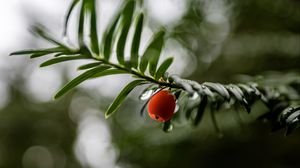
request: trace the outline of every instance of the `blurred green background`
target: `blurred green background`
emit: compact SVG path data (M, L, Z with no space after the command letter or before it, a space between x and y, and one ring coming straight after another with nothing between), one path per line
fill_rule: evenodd
M284 131L270 133L270 123L256 120L259 115L268 111L259 101L254 106L253 113L249 114L241 110L225 109L217 113L217 120L222 132L222 136L215 132L209 113L205 114L204 119L198 127L193 127L183 119L175 124L174 130L170 133L163 133L160 124L138 114L143 102L137 99L142 87L132 93L116 114L108 120L104 120L104 111L122 87L130 78L126 76L109 77L88 81L61 99L53 101L51 96L66 82L78 74L74 68L84 62L75 62L39 69L38 65L44 59L30 60L24 57L8 57L10 52L25 48L38 48L50 45L31 35L28 30L31 24L42 23L54 35L61 39L63 18L70 2L58 0L49 1L43 0L13 0L0 3L0 9L0 55L0 168L74 168L78 167L103 168L192 168L204 167L289 168L299 167L300 131L296 131L288 137L284 137ZM166 26L169 36L163 56L174 55L175 63L171 66L170 73L176 73L184 77L200 82L209 81L226 83L242 81L257 80L261 77L249 77L260 75L266 76L275 84L299 75L300 65L300 0L253 0L249 1L229 0L148 0L144 3L147 19L147 27L143 34L143 47L154 30L160 26ZM100 26L99 33L103 31L122 1L118 0L105 0L98 3L100 15ZM74 28L69 35L73 38L72 32L76 33ZM75 28L76 23L74 18L73 23Z

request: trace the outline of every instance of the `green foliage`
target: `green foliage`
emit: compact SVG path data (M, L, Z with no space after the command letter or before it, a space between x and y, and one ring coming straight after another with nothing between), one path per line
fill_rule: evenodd
M155 74L156 68L161 51L164 41L164 31L159 31L159 32L155 34L148 46L143 55L141 59L141 62L139 68L142 73L144 73L149 63L149 70L150 74L154 76Z
M137 17L136 21L135 30L135 31L132 43L131 52L131 57L130 61L131 65L135 68L137 68L139 56L139 51L140 41L142 32L144 16L142 13Z
M157 71L155 75L155 79L158 80L162 77L168 68L169 68L173 61L173 60L172 56L171 58L167 58L160 66Z
M56 99L60 97L79 84L88 79L94 76L94 75L103 71L110 68L110 67L105 65L101 66L101 65L98 67L96 67L92 69L88 70L80 75L78 76L74 79L65 85L62 89L58 91L54 97Z
M86 64L78 67L78 70L86 70L86 71L65 85L54 97L55 99L62 96L75 87L86 80L94 78L98 78L104 76L118 74L133 74L136 78L141 78L144 80L137 80L129 84L125 88L108 109L106 113L106 117L110 116L120 105L132 89L146 80L159 84L164 84L157 80L167 71L173 60L172 58L166 59L156 73L156 68L160 55L163 44L163 31L158 32L153 38L145 52L143 58L150 59L146 62L141 61L147 68L148 62L151 76L145 76L144 71L133 70L130 68L144 67L139 65L139 50L144 18L143 13L138 13L136 18L135 31L133 37L133 41L131 45L131 55L129 64L125 64L124 55L124 51L130 26L132 25L133 19L132 20L136 5L135 1L126 1L122 9L116 16L113 23L105 30L103 42L101 45L103 50L99 54L99 44L97 31L96 12L95 0L87 0L77 1L75 0L71 5L67 14L65 22L65 35L67 34L68 24L71 15L76 5L81 4L78 28L78 36L79 48L75 49L72 49L49 36L45 33L42 28L37 27L33 30L39 35L57 46L52 48L36 50L25 50L12 53L11 55L19 55L30 54L32 58L44 56L51 54L55 57L41 64L42 67L73 60L81 59L94 60L95 62ZM114 44L116 44L117 57L119 64L110 63L109 58L111 57ZM90 36L88 37L84 34L86 27L90 27ZM85 44L85 39L90 39L90 46ZM89 18L90 15L89 25L87 25L85 19Z
M40 67L43 67L59 63L67 61L82 59L88 59L89 57L78 55L80 56L72 56L60 57L51 59L41 64Z
M85 64L79 67L78 66L78 70L84 70L92 68L100 65L102 63L96 62L92 62L94 63Z
M91 21L90 26L90 33L91 45L91 49L95 54L99 55L99 43L97 29L97 15L96 11L97 11L96 5L96 1L92 0L89 0L88 8L90 12L91 17L90 20Z
M123 11L122 12L121 19L119 27L120 32L121 30L117 43L117 48L116 50L117 54L117 58L120 64L123 65L125 64L124 57L124 53L126 41L131 23L133 15L135 5L135 1L130 0L127 3L124 7Z
M38 57L33 55L36 55L43 56L47 54L58 53L58 52L62 52L67 51L64 48L60 47L55 47L53 48L44 49L36 50L24 50L16 52L11 53L11 55L22 55L31 54L34 56L31 58Z
M12 53L11 55L28 55L32 58L40 57L53 54L53 58L41 64L41 67L55 64L67 61L82 59L93 60L94 62L80 66L77 70L86 70L82 74L78 76L65 85L62 89L58 91L54 98L59 98L84 81L109 75L122 74L129 74L138 79L131 82L124 88L109 107L105 114L106 119L112 115L120 106L131 91L138 86L147 83L153 83L142 93L151 92L148 100L141 109L141 114L144 111L150 98L159 90L167 88L172 89L178 101L177 104L181 106L179 113L185 113L186 118L196 125L200 123L207 107L211 108L212 121L217 131L219 131L214 113L222 108L225 104L229 106L240 105L249 113L251 112L251 106L256 101L261 101L270 109L270 113L260 117L269 119L277 129L286 128L288 134L293 130L299 126L299 101L292 105L292 98L278 91L276 94L281 96L275 97L267 86L259 86L255 83L237 84L229 84L225 85L218 83L205 82L201 84L195 81L183 79L175 75L170 75L166 72L173 62L173 57L165 59L158 68L158 64L164 44L166 31L162 29L154 34L141 57L139 56L140 42L144 24L144 16L142 12L136 12L137 4L134 0L125 1L121 9L116 15L112 22L105 30L101 44L99 44L97 28L97 10L95 0L74 0L71 4L66 16L64 28L64 34L67 34L68 24L71 14L77 5L81 3L80 10L80 14L78 20L78 48L73 49L67 45L60 42L45 33L44 29L39 27L34 27L33 31L43 38L55 45L55 47L45 49L33 50L24 50ZM128 32L132 26L134 29L133 40L131 44L130 60L125 60L124 52L128 37ZM173 126L170 120L163 124L163 130L167 132L171 131ZM114 50L116 52L118 63L109 62ZM89 28L89 36L85 34L87 28ZM196 104L188 107L187 102ZM84 42L87 39L89 43ZM172 120L176 120L175 116ZM288 84L282 86L290 85ZM281 104L285 105L279 106Z
M119 108L121 104L129 93L137 86L145 82L145 80L136 80L134 81L133 81L126 86L120 93L109 107L105 114L106 119L107 118L111 116L112 114L113 113Z
M121 74L127 74L128 72L123 70L117 69L115 69L111 68L113 69L108 69L101 72L97 73L90 78L96 78L110 75Z
M67 34L68 24L71 14L74 8L80 0L73 0L73 1L70 6L65 19L64 26L64 35L66 35Z
M57 47L61 47L67 50L71 51L73 51L69 48L64 44L55 39L49 35L45 32L45 28L40 26L33 26L32 28L32 32L44 39L53 44L57 46Z
M115 18L112 25L109 27L108 28L104 34L103 45L103 51L104 49L103 53L104 57L105 60L109 60L110 56L112 51L111 52L113 45L113 38L117 24L120 18L120 14L118 14Z

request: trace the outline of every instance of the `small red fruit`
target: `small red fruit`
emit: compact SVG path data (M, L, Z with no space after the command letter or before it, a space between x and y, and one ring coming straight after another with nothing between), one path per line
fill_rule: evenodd
M153 96L151 98L148 104L148 111L149 115L151 118L160 122L165 122L171 119L174 113L175 107L176 106L175 97L170 91L166 90L161 90L163 91L160 91Z

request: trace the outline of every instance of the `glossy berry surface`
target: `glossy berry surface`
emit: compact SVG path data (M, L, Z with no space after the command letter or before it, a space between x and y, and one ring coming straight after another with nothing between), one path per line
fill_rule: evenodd
M161 122L165 122L171 119L174 113L175 108L176 104L175 96L170 92L167 90L163 90L161 91L160 91L151 97L150 100L148 104L148 112L150 117L155 120Z

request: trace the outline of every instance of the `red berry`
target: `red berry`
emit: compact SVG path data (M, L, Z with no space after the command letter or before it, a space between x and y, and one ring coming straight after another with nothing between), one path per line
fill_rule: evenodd
M160 91L153 96L151 98L148 104L148 111L149 115L151 118L160 122L165 122L171 119L174 113L175 107L176 106L175 97L172 93L167 90L163 90L161 91Z

